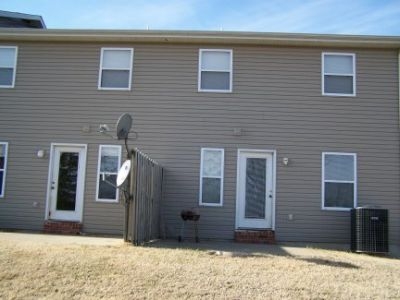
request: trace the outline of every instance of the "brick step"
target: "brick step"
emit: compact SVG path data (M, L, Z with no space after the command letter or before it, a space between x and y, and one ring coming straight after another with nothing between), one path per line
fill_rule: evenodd
M244 243L260 243L271 244L275 244L275 235L273 230L236 230L234 236L235 242Z
M44 224L43 231L46 233L68 234L72 235L76 235L81 233L82 229L82 223L77 222L61 221L45 221Z

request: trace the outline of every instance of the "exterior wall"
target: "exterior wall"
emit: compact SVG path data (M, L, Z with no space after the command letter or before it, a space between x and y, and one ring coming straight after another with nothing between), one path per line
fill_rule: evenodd
M165 171L162 218L167 236L176 237L180 226L179 210L198 206L200 151L201 147L225 148L224 207L200 207L200 238L233 239L235 225L237 153L238 148L257 149L272 149L277 151L276 212L275 234L277 241L349 242L350 212L321 211L321 153L325 151L356 152L358 161L358 205L379 205L390 210L390 239L392 243L400 243L400 200L397 51L388 50L296 48L194 45L96 44L63 44L19 43L16 85L14 89L0 89L0 140L9 142L9 151L5 198L0 199L0 227L41 230L44 221L49 157L42 159L36 158L37 149L50 150L50 142L88 144L83 227L85 232L121 234L123 221L123 205L95 202L98 145L120 143L96 132L100 122L112 125L123 112L132 113L134 120L134 130L139 133L138 139L130 142L161 164ZM321 51L356 52L357 70L357 97L330 97L321 95ZM198 48L222 48L233 49L233 93L197 93ZM101 91L97 90L100 47L134 47L132 91ZM242 136L233 136L233 128L242 128ZM288 167L282 164L282 157L289 157L290 161ZM82 128L89 125L91 129L89 133L82 132ZM293 220L288 219L288 214L293 214Z

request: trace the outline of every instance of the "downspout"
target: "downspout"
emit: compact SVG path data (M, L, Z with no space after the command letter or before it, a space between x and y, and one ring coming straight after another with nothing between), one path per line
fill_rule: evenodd
M399 120L399 129L400 127L400 48L398 51L398 97L399 103L398 103L399 105L398 110L399 116L398 114ZM400 144L400 141L399 142Z

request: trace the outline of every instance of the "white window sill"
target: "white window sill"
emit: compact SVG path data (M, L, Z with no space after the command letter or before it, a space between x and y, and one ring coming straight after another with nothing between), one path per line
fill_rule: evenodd
M201 203L198 205L206 207L221 207L224 205L221 203L216 204L210 203Z
M110 88L98 87L98 90L118 91L131 91L131 88Z
M346 94L330 93L322 93L322 96L326 96L341 97L356 97L356 94Z
M208 89L198 89L198 92L215 93L232 93L232 90L214 90L210 89L212 90Z
M335 207L323 207L322 210L327 211L350 211L352 208Z
M119 200L114 200L100 199L96 199L96 202L105 203L119 203Z

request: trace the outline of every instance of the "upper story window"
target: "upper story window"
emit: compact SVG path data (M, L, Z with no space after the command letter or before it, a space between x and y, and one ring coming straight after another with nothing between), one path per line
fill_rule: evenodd
M4 142L0 142L0 197L4 197L5 183L6 175L7 161L8 147L8 143Z
M121 164L121 146L117 145L100 145L99 150L98 166L97 183L97 187L96 200L106 202L118 202L118 189L114 186L116 186L116 180L118 171Z
M345 96L356 96L356 79L355 54L341 53L322 53L322 95Z
M17 58L17 54L18 48L9 46L0 46L0 88L13 88L15 84L16 68Z
M198 89L199 91L214 92L232 92L232 50L206 49L200 49L199 54L199 70Z
M322 154L322 209L339 210L348 210L356 206L356 194L357 188L356 171L357 169L356 154L352 153L334 153L328 152Z
M99 77L98 87L99 89L120 90L130 90L131 88L132 67L133 61L133 48L101 48L101 57Z
M224 166L224 149L208 148L202 148L201 151L200 179L200 205L211 206L222 206L223 200L223 188Z

